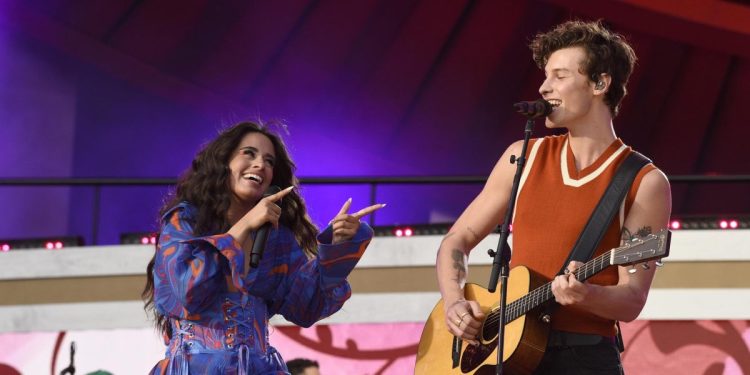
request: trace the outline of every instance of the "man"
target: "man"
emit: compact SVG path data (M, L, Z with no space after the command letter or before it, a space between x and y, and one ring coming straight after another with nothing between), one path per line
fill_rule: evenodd
M552 280L552 291L558 306L552 314L550 340L536 374L622 374L618 349L614 345L615 321L632 321L639 315L645 303L654 274L655 266L630 274L625 267L610 267L585 282L578 281L573 272L557 276L589 217L619 166L632 151L615 134L612 121L616 115L636 59L633 50L622 37L609 31L599 22L570 21L535 37L530 46L536 63L545 73L546 78L539 88L540 95L552 104L553 112L545 119L547 128L567 128L567 134L531 140L513 217L513 252L511 267L522 265ZM465 300L463 289L468 271L467 262L469 252L504 219L516 166L509 163L511 155L520 156L522 140L511 145L499 159L482 191L465 210L442 241L437 258L438 281L445 308L445 322L449 331L473 345L485 316L477 302ZM671 196L667 176L650 164L639 171L620 211L611 224L595 252L594 257L637 236L644 236L667 227L671 209ZM583 264L572 261L566 268L572 271Z
M303 358L298 358L285 362L291 375L320 375L318 362L311 360Z

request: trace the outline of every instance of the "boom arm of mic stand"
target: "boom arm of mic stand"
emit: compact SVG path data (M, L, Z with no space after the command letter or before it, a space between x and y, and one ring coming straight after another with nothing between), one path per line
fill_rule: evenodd
M532 131L534 122L530 117L526 123L522 148L520 157L512 156L510 162L517 164L504 222L501 227L500 237L497 249L497 251L489 250L488 252L490 256L494 257L492 270L487 290L494 294L500 276L502 277L499 309L498 342L496 372L497 375L503 374L504 337L506 320L506 306L507 284L509 273L509 267L511 252L507 240L510 233L510 224L515 205L516 198L520 183L520 180L526 160L525 156Z

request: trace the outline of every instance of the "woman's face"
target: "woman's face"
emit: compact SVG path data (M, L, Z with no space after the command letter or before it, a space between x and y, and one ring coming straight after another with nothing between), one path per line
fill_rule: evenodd
M271 184L276 157L273 142L266 136L257 132L252 132L245 135L231 155L229 163L230 174L229 181L229 187L233 197L233 202L249 209L257 203Z

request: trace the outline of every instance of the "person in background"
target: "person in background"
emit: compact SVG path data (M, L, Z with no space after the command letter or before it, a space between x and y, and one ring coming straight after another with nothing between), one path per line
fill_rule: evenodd
M291 375L320 375L319 366L318 361L311 360L304 358L297 358L286 362L287 366Z
M373 235L373 229L358 219L384 206L377 204L350 214L351 198L320 234L308 216L303 198L297 193L298 181L294 174L295 167L280 137L261 124L241 122L222 132L199 152L160 211L161 228L154 255L147 268L147 284L143 293L146 308L154 314L156 325L163 333L167 347L165 358L155 365L151 374L288 374L285 362L268 341L270 317L279 314L292 323L307 327L339 310L352 293L346 279L366 249ZM258 267L251 267L250 260L256 233L271 226ZM272 186L280 187L280 192L263 195Z

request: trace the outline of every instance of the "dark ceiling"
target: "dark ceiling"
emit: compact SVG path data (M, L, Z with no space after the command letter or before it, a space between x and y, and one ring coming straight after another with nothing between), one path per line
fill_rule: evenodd
M638 0L604 1L563 0L531 1L408 0L306 1L297 0L241 1L182 0L178 1L121 0L33 1L5 1L6 22L10 27L105 72L178 103L190 105L209 114L255 105L262 98L282 94L290 101L304 102L337 112L340 118L374 117L381 124L371 137L388 140L394 133L415 134L430 132L434 123L455 124L476 138L486 123L508 124L500 137L509 142L522 134L509 124L519 121L505 107L516 100L536 97L542 75L532 64L525 43L535 34L569 18L602 19L631 40L640 59L620 116L616 120L618 135L650 157L670 176L692 174L750 174L747 144L750 133L744 114L750 86L750 7L738 1L696 1ZM697 213L715 209L750 213L749 184L675 184L675 212ZM470 147L472 137L459 137L453 140ZM307 65L303 74L297 67L301 62ZM334 131L353 132L342 125Z

